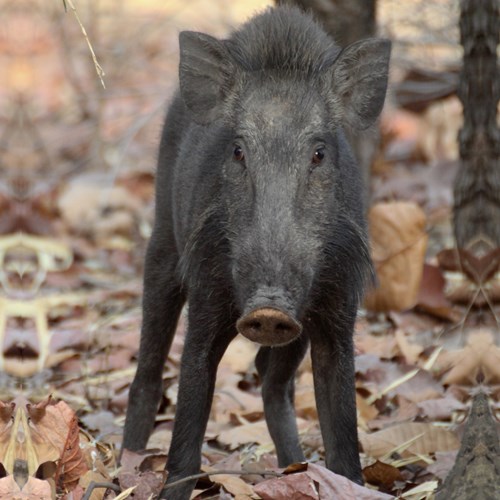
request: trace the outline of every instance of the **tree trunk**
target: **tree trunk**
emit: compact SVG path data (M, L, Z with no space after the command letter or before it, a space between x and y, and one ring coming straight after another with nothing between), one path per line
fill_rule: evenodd
M316 19L337 43L340 47L344 47L358 40L375 36L376 32L376 0L275 0L277 5L295 5L307 12L311 12ZM367 132L347 131L348 138L362 171L366 195L364 198L368 199L371 166L376 153L379 141L379 131L376 126Z
M500 246L500 132L496 120L498 103L500 95L500 74L497 63L497 46L499 42L500 10L499 0L462 0L460 21L461 43L464 49L463 64L459 85L459 94L464 110L464 124L459 135L461 165L455 181L454 192L454 232L458 247L467 248L481 254Z
M305 11L311 12L314 16L323 26L336 42L339 46L344 47L358 40L374 36L376 32L376 23L375 19L376 7L376 0L276 0L277 5L295 5L301 8Z
M447 500L492 499L497 498L500 491L500 445L496 422L493 416L485 393L481 392L474 397L472 407L465 428L460 450L456 459L455 464L436 494L436 500Z

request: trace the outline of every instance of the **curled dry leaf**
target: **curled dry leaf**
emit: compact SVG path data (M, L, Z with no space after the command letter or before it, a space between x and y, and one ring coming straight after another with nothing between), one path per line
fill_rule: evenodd
M0 445L0 457L2 457L2 463L8 474L14 474L14 466L17 460L21 460L26 462L29 476L33 476L41 463L52 461L56 461L59 455L57 450L49 443L38 440L29 421L26 409L26 399L18 397L13 404L15 408L13 414L13 418L4 428Z
M37 447L48 443L59 452L58 463L55 477L57 485L70 491L78 484L79 478L88 471L79 443L79 433L78 420L73 410L63 400L55 404L50 397L36 405L26 405L27 412L31 419L31 425L33 440ZM40 453L39 457L41 462L45 462Z
M378 288L372 291L367 295L365 303L367 308L376 311L403 310L413 307L416 303L422 275L425 253L428 239L425 230L426 219L424 213L420 207L414 203L408 202L377 203L372 207L369 213L370 236L372 249L372 255L379 283Z
M52 462L59 463L55 472L56 485L68 490L74 489L80 478L88 469L79 446L79 431L77 418L73 410L64 402L54 403L49 397L40 403L33 405L20 398L16 399L15 404L14 419L5 424L5 418L0 421L0 447L0 453L3 465L9 474L13 474L15 462L21 460L26 462L28 475L33 476L41 464ZM5 404L0 415L8 413Z

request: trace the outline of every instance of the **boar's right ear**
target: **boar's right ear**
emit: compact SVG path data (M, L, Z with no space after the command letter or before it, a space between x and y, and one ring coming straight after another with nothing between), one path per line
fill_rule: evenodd
M383 107L387 87L388 71L391 47L391 41L384 39L366 39L354 43L345 48L338 56L332 67L333 100L335 108L339 110L346 122L352 127L359 130L367 129L375 122Z
M184 31L179 34L180 54L179 75L181 95L186 106L192 113L193 119L199 124L207 124L221 117L223 104L232 85L234 76L234 67L224 46L220 41L206 34L188 31Z

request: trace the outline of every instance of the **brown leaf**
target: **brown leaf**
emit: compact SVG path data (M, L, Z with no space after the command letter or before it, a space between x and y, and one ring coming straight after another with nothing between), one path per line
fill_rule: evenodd
M258 422L245 424L220 432L218 439L219 442L227 446L231 449L234 449L244 444L255 443L260 445L265 444L271 444L271 439L268 432L267 426L265 421L260 421Z
M372 420L376 418L379 413L375 405L369 405L363 397L356 393L356 406L358 414L358 422L362 427L366 427L367 423Z
M401 352L406 360L407 364L412 365L416 365L418 359L420 355L423 351L423 346L410 342L409 337L407 333L400 329L396 329L395 334L395 339L398 346Z
M230 429L221 431L218 436L218 441L232 449L234 449L244 444L255 443L259 445L267 445L272 446L272 441L268 431L266 421L259 421L257 422L244 424ZM297 418L297 422L300 433L300 431L308 428L310 424L303 419Z
M401 473L396 467L382 462L377 459L373 464L368 466L363 469L363 474L366 481L376 486L382 486L386 489L391 489L395 481L399 481L403 480Z
M374 491L354 483L342 476L336 474L323 467L313 463L309 463L307 467L307 471L288 475L281 478L268 480L260 483L254 487L254 491L265 500L308 499L355 500L366 500L389 499L393 497L380 492Z
M165 471L159 472L146 471L146 472L137 473L129 472L122 472L118 474L118 480L121 488L124 490L129 488L135 486L133 497L138 500L147 500L151 498L156 498L159 494L164 484L166 477Z
M58 459L59 455L58 451L49 443L44 442L38 443L34 434L34 427L30 424L26 410L27 402L22 396L15 399L15 411L13 420L9 425L5 426L4 431L0 437L0 455L2 458L2 463L9 474L13 474L16 461L21 460L25 461L27 465L29 475L34 475L40 464L47 461L54 461Z
M271 479L260 483L254 486L254 491L264 500L320 500L318 487L306 472L292 474L281 478Z
M448 392L445 397L433 399L429 399L418 402L418 406L422 413L422 415L427 417L433 421L440 421L451 420L452 413L457 410L465 410L465 405L450 394Z
M455 463L458 452L458 449L453 451L448 451L444 452L438 451L435 454L435 462L427 467L427 471L437 477L443 481L449 473Z
M306 462L298 462L289 465L283 470L283 474L292 474L300 472L307 471L308 469L309 464Z
M0 479L0 499L21 500L49 500L53 498L51 487L49 482L31 477L29 477L22 490L19 487L15 481L13 475L8 476Z
M373 335L367 332L355 336L355 344L357 349L362 353L366 353L373 354L385 359L392 359L397 353L399 351L393 334L381 335Z
M224 474L218 474L214 475L209 475L210 480L217 484L219 484L228 492L235 496L240 495L249 498L253 495L254 491L252 487L242 479L236 475Z
M407 309L414 306L416 302L421 279L428 236L425 231L426 218L420 207L414 203L408 202L392 202L390 203L379 203L373 206L369 213L370 235L373 258L379 282L379 287L368 294L365 303L366 307L376 311L399 310Z
M229 345L219 365L227 365L231 367L232 371L236 373L241 372L246 372L253 362L257 353L258 346L254 343L241 336L237 336Z
M469 333L466 346L462 349L454 351L443 351L438 358L436 365L443 370L449 370L442 380L442 384L476 384L478 379L481 378L488 384L500 383L500 348L495 342L494 337L496 332L484 330L478 330L473 332Z
M52 450L58 450L58 467L56 473L56 484L70 491L77 485L80 477L86 473L88 469L79 445L79 433L78 420L73 410L63 400L57 403L51 402L50 397L36 405L26 405L27 413L33 419L30 427L35 447L38 453L39 463L52 460L52 451L50 457L46 459L44 450L49 442Z
M422 279L417 300L417 305L419 309L443 319L455 322L460 319L459 313L452 308L452 305L445 295L445 280L441 271L438 267L425 263L424 265Z
M88 470L80 479L78 484L85 492L92 481L93 482L100 483L107 482L110 480L109 478L96 471ZM106 488L94 488L91 495L89 500L102 500L107 492Z
M436 426L430 423L404 422L370 434L360 432L359 439L366 454L375 458L381 458L399 447L405 443L412 442L406 447L406 451L399 452L403 456L409 456L413 453L423 454L427 454L439 451L445 451L454 450L459 447L459 442L455 435L450 431L441 427Z

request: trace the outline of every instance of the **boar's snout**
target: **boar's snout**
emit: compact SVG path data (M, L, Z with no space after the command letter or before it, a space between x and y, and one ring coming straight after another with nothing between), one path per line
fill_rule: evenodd
M238 332L250 340L266 346L275 346L287 344L299 336L302 330L301 324L287 314L277 309L267 307L263 307L255 310L247 314L238 320L237 325Z

